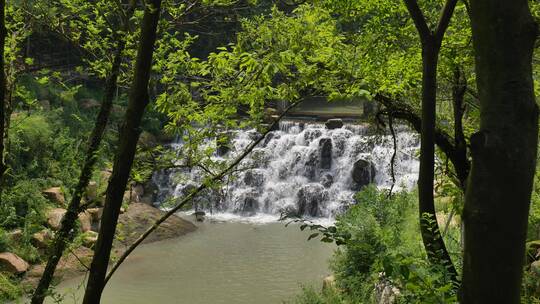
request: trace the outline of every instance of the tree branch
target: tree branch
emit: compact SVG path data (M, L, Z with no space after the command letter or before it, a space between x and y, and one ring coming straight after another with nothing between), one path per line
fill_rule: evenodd
M266 130L258 139L254 141L245 149L243 153L236 158L229 166L218 174L212 177L208 182L204 182L197 188L184 198L179 203L160 218L149 228L121 255L117 261L111 268L104 281L105 286L114 273L130 254L154 231L166 220L177 212L199 194L199 193L208 188L211 183L221 179L232 171L244 158L248 156L255 147L265 138L267 134L274 130L284 116L292 109L302 102L305 99L302 99L290 105Z
M406 6L413 20L421 39L423 43L429 39L432 35L430 30L427 24L424 16L418 5L417 0L404 0ZM451 1L453 0L448 0Z
M407 121L413 128L416 132L421 133L421 118L412 107L405 103L380 94L378 94L373 98L387 108L379 113L381 114L391 116L395 118ZM441 129L436 127L435 130L435 143L439 148L450 160L454 166L457 174L460 178L468 175L470 164L466 158L462 158L458 150L454 144L455 141L448 133Z
M445 32L449 25L452 16L456 5L458 0L447 0L444 7L439 21L435 33L435 38L439 45L441 43Z

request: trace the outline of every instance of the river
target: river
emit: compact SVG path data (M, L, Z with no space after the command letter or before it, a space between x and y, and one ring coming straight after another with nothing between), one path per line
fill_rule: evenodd
M292 225L285 227L283 223L272 222L268 223L218 222L208 221L198 225L198 230L183 237L145 245L136 250L112 278L103 295L102 304L146 304L150 303L203 304L281 303L292 298L301 291L301 286L312 286L317 289L321 288L322 279L329 274L328 263L335 246L314 240L308 241L309 231L300 231L299 227ZM61 303L80 303L84 287L83 278L79 277L62 283L58 286L56 291L66 296Z

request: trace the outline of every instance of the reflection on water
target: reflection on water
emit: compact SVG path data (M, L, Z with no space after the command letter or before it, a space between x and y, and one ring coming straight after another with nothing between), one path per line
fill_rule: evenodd
M328 265L334 246L316 241L305 241L310 233L306 231L300 231L297 226L284 227L283 223L252 224L235 222L207 223L201 224L197 231L181 238L150 244L137 249L110 281L104 293L102 304L171 303L186 304L251 303L279 303L292 297L300 291L302 285L310 285L320 288L323 277L329 274ZM65 292L71 290L62 303L80 303L82 291L73 292L73 288L81 284L82 277L62 283L58 288L58 292Z

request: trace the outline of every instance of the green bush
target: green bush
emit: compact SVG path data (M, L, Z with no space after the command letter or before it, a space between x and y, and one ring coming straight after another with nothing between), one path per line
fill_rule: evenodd
M7 276L1 273L0 274L0 300L2 301L6 301L15 300L21 297L23 292L22 288L21 288L20 284L16 284Z
M356 195L357 203L336 220L336 235L347 235L345 244L337 250L331 263L331 267L336 277L338 295L320 293L307 289L297 298L295 303L378 303L376 288L382 284L399 289L398 303L456 303L456 295L449 275L444 267L430 264L425 256L418 226L417 193L398 192L389 197L386 191L379 191L373 186L369 186Z

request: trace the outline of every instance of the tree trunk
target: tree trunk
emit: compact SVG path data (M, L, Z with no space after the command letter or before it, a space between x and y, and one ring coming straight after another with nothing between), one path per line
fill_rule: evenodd
M459 186L465 193L466 187L466 182L470 168L467 158L467 147L463 127L464 105L464 97L467 86L467 82L459 67L455 67L454 76L452 87L452 101L453 107L454 129L455 155L457 161L454 165Z
M537 154L538 126L538 110L534 95L532 73L532 53L538 30L529 10L527 0L471 0L471 18L480 106L480 131L471 137L472 168L468 183L463 216L465 227L465 246L461 303L520 303L520 287L522 278L528 214Z
M151 0L146 2L145 10L141 28L141 34L135 66L135 71L126 113L119 137L119 141L112 174L107 188L105 204L101 221L101 225L95 249L94 257L91 266L90 273L83 302L85 304L95 304L99 303L104 286L104 282L115 232L124 192L126 187L134 158L137 144L140 133L140 126L143 114L148 103L148 88L154 47L161 6L161 0Z
M86 155L86 159L80 174L79 181L74 191L73 196L61 223L61 227L58 232L51 249L46 267L32 298L31 304L42 304L48 289L53 278L56 267L66 247L73 239L76 233L73 231L79 212L83 211L81 207L81 200L87 186L91 178L94 167L97 160L98 150L105 130L107 125L113 102L117 86L117 81L122 60L122 54L126 45L125 37L118 37L118 42L114 57L114 61L111 70L111 72L106 82L105 94L103 98L99 113L92 133Z
M440 46L440 42L438 43L435 38L429 37L423 41L422 49L423 67L422 92L422 113L420 159L420 164L418 185L419 193L419 213L421 234L426 251L429 259L432 263L445 266L448 270L454 281L457 281L457 274L446 248L438 224L435 211L434 200L434 176L435 158L434 160L435 140L436 106L437 74L438 57Z
M5 25L5 0L0 0L0 204L2 203L1 199L2 189L2 185L3 177L5 173L7 168L5 162L5 143L6 123L6 89L5 62L5 43L7 32Z
M436 127L437 69L439 52L444 35L453 14L457 0L446 0L440 19L434 31L430 29L422 12L416 0L404 0L405 4L418 31L422 46L422 63L423 67L422 80L422 98L421 131L420 164L418 185L419 191L419 217L420 227L423 243L429 260L432 264L445 266L453 282L458 284L457 272L450 258L440 231L436 216L433 193L434 189L434 171L435 163L434 159Z

